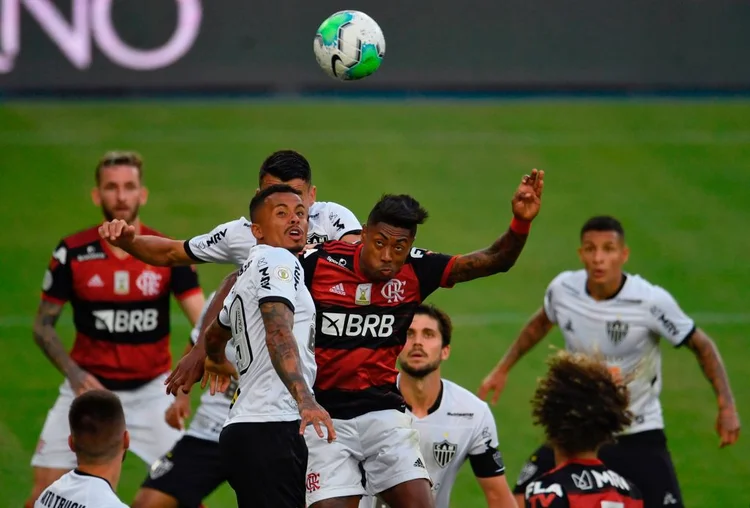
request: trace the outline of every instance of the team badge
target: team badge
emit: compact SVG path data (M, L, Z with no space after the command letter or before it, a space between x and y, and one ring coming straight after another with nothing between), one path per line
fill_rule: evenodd
M142 293L146 297L157 296L160 292L160 282L163 276L151 270L144 270L138 277L136 280L136 286Z
M405 298L404 294L405 290L406 282L396 279L392 279L382 287L381 292L382 296L387 299L388 303L394 303L403 302Z
M446 440L438 443L433 443L433 456L438 465L442 468L444 468L449 464L456 454L457 450L457 444L451 443Z
M162 457L153 463L149 471L149 475L151 479L157 479L170 471L173 467L173 462L166 457Z
M310 244L319 244L328 241L328 236L324 234L323 234L314 233L310 235L309 234L307 243Z
M371 297L372 283L367 283L365 284L359 284L356 289L355 296L355 304L360 305L371 305Z
M114 271L114 290L115 294L124 295L129 294L130 288L129 284L130 282L130 275L128 271Z
M606 322L606 328L607 334L612 341L615 345L619 344L625 337L628 333L629 325L619 320L614 321Z

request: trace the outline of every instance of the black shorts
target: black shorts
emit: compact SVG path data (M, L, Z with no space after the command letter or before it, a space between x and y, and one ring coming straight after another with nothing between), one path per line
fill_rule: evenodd
M666 505L670 508L683 508L681 493L675 470L666 443L666 436L662 430L651 430L630 435L620 436L616 443L603 446L600 450L599 457L605 465L634 483L640 490L643 496L644 508L662 508ZM555 467L554 453L551 448L543 445L533 453L523 468L514 489L514 494L523 494L528 484Z
M299 433L300 421L294 422L236 423L225 426L220 435L220 449L221 459L228 473L228 480L236 495L238 508L305 508L306 489L305 484L308 459L308 451L304 437Z
M209 495L227 479L222 463L218 443L211 441L190 436L183 436L167 454L152 465L149 475L143 483L142 487L156 490L176 498L181 508L198 508L203 500Z

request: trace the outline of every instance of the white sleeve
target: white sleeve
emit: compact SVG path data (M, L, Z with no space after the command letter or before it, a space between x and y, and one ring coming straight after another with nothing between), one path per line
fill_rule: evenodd
M354 214L347 208L336 203L329 202L326 211L328 215L326 223L326 233L328 237L334 240L338 240L342 237L348 234L358 234L362 229L362 225Z
M253 272L249 275L254 279L257 289L258 306L270 302L277 302L284 303L294 312L297 292L302 281L302 271L301 266L295 256L285 249L277 248L266 253L249 269Z
M670 293L658 286L654 286L649 310L651 321L651 329L665 339L675 346L679 346L692 334L695 329L695 324L693 320L684 313Z
M248 256L250 248L255 244L255 240L250 229L250 223L243 218L217 225L211 232L196 236L186 241L184 245L185 250L189 256L199 262L228 263L241 265Z
M488 448L495 449L499 446L498 434L494 417L488 405L484 403L480 417L475 425L469 452L468 455L479 455L487 452Z
M563 274L560 274L551 281L546 290L543 303L544 312L551 323L557 324L557 320L555 310L555 298L561 298L561 289L559 285L559 282Z
M231 329L231 321L229 315L229 309L232 303L236 296L237 292L237 285L242 280L238 277L235 283L223 302L222 308L219 313L217 321L219 325L227 329ZM245 284L245 281L241 282Z

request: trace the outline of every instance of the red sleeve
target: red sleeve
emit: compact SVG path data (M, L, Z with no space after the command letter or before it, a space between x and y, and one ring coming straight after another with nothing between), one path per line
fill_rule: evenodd
M69 251L67 246L63 240L58 244L53 253L46 271L43 278L41 299L59 304L63 304L71 298L73 285L72 280L72 272L70 266Z
M199 281L197 272L194 265L188 266L175 266L171 268L171 279L170 277L171 290L177 299L182 300L202 291Z
M409 255L409 261L413 268L419 282L420 287L421 299L424 300L432 293L439 288L448 288L453 286L448 283L448 278L453 265L457 257L449 255L431 252L421 249L413 248Z

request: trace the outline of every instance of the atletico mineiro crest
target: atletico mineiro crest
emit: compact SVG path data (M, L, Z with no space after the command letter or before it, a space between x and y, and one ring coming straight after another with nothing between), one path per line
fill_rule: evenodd
M442 468L445 468L451 461L454 457L457 451L457 444L451 443L446 440L433 444L433 456L438 465Z
M619 320L614 321L606 322L606 330L609 337L615 345L619 344L625 337L628 333L629 325L626 323Z

